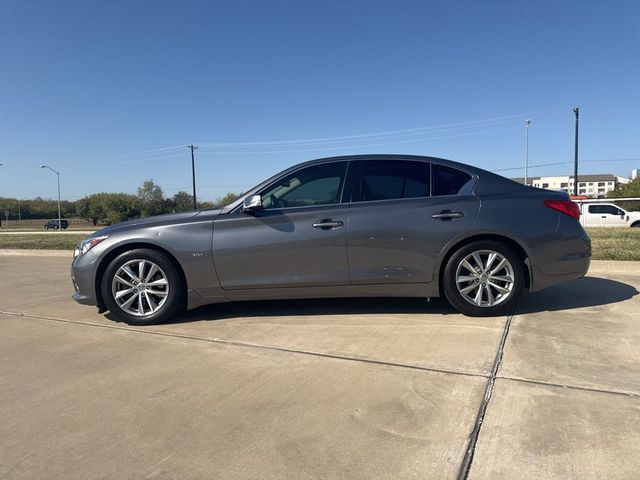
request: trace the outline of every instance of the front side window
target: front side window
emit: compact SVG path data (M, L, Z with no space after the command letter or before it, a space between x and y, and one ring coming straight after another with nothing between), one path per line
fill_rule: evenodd
M275 209L333 204L339 203L347 168L347 161L310 166L297 171L285 177L269 187L261 193L263 209Z
M452 195L457 195L467 183L471 181L472 179L471 175L465 172L442 165L434 164L432 168L433 192L433 196Z
M426 197L430 196L429 179L429 163L425 162L400 160L368 160L363 162L360 190L360 201L387 200L409 198Z
M623 212L621 210L614 206L610 205L603 205L602 208L602 213L608 214L611 215L621 215Z

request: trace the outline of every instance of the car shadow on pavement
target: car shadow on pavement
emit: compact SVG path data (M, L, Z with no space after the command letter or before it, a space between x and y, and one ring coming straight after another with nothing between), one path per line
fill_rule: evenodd
M626 301L639 293L634 286L618 281L596 277L584 277L584 278L553 286L538 292L534 292L523 296L516 309L516 314L523 314L550 311L557 311L602 306Z
M260 301L244 301L214 304L197 308L167 323L179 323L249 317L284 316L341 315L398 314L446 314L457 313L444 299L438 298L431 299L428 303L424 298L335 298L329 299L264 300Z
M422 314L439 315L458 314L444 298L433 298L428 302L423 298L379 298L347 298L246 301L213 304L199 307L166 323L172 324L220 320L249 317L336 315L407 314ZM537 292L524 294L515 311L517 315L540 312L568 310L576 308L592 307L617 303L630 299L639 293L635 287L618 281L595 277L585 277ZM113 318L108 313L106 318Z

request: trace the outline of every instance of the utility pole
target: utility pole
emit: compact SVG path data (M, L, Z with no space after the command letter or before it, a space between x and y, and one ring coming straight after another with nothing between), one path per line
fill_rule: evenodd
M58 202L58 219L59 221L58 226L58 230L62 231L61 214L61 209L60 182L60 173L52 168L46 165L41 165L40 168L46 168L50 170L57 175L57 180Z
M192 144L187 147L191 150L192 173L193 195L193 209L197 211L196 189L195 171L195 167L194 150L198 149L198 147Z
M578 196L579 192L578 183L578 142L579 120L579 107L574 107L573 111L575 115L575 134L574 157L574 195Z
M530 119L526 119L525 122L525 168L524 185L526 186L528 183L528 147L529 127L531 123Z

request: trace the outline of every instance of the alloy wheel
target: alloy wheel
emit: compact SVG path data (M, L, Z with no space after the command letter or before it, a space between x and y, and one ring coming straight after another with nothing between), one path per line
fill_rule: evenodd
M125 312L134 316L145 316L153 314L160 310L165 303L169 293L169 283L165 272L154 262L142 259L133 259L119 267L112 281L112 295L118 306Z
M514 270L510 262L501 254L492 250L479 250L469 254L460 261L457 267L455 276L457 289L460 294L467 302L480 307L491 307L504 302L509 298L514 286Z

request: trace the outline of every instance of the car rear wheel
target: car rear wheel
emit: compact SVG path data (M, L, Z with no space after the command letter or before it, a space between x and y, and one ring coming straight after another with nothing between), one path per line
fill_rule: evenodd
M443 290L448 301L460 312L469 316L496 316L508 314L512 311L523 289L525 276L524 264L517 254L505 244L494 241L477 241L464 246L454 253L449 260L445 268L443 280Z
M164 253L149 249L135 249L123 253L110 262L101 281L101 293L105 304L112 314L126 323L137 325L147 325L165 322L183 310L185 306L186 290L179 271L171 259Z

